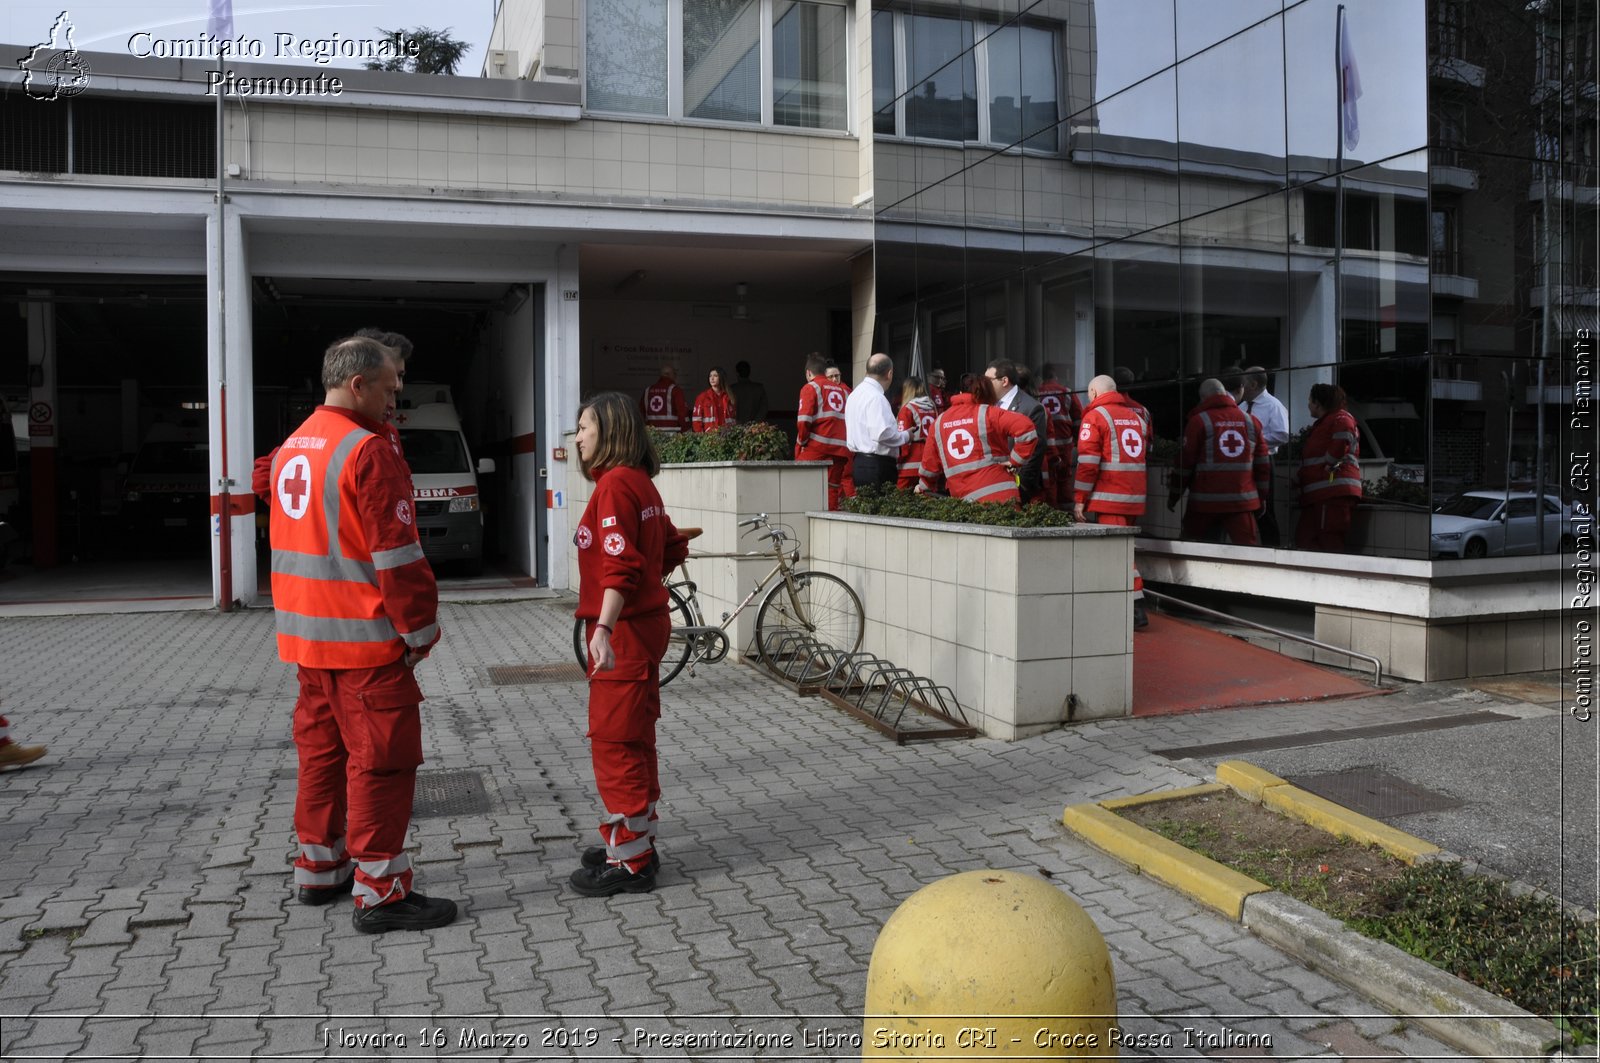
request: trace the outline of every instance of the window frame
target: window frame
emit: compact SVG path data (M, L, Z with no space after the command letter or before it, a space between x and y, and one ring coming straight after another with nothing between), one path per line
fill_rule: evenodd
M813 135L851 136L856 132L857 118L853 104L858 76L852 60L855 54L854 7L846 0L796 0L805 3L837 8L845 13L843 54L847 57L843 89L844 105L844 127L838 128L777 124L774 120L775 80L773 62L775 0L759 0L760 37L758 44L760 98L760 120L755 122L690 116L684 113L684 63L683 48L684 0L666 0L667 100L666 114L592 109L589 102L588 5L583 5L581 32L583 70L580 82L583 114L587 118L690 125L723 129L791 132Z
M874 8L872 14L885 13L892 16L895 132L877 133L874 126L874 135L906 142L981 148L1007 153L1049 158L1061 157L1065 149L1063 136L1059 131L1062 122L1067 82L1063 24L1035 18L1020 18L996 21L975 17L889 8ZM958 140L911 134L907 131L906 114L910 57L908 20L913 17L945 18L972 25L974 42L972 50L975 82L978 136L976 140ZM1049 32L1054 43L1057 120L1057 145L1053 149L1026 146L1039 132L1025 135L1019 143L1002 145L993 139L992 120L993 95L990 80L989 42L1006 26L1037 29Z

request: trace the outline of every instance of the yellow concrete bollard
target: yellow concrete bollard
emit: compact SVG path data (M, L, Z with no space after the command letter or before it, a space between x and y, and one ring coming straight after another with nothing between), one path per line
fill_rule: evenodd
M1081 907L1057 888L1035 876L1009 871L980 870L955 875L918 890L895 911L878 936L869 967L862 1044L864 1058L1117 1058L1115 1038L1116 996L1111 959L1100 933Z

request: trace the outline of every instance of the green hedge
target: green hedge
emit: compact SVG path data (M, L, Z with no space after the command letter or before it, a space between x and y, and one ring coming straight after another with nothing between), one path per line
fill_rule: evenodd
M793 459L792 444L782 431L767 423L729 424L709 433L662 433L653 428L649 430L663 464L744 461L787 461Z
M841 510L848 513L964 524L1021 527L1067 527L1074 523L1072 515L1037 501L1023 508L1005 504L970 502L947 496L921 494L887 485L875 485L860 490L856 495L841 502Z

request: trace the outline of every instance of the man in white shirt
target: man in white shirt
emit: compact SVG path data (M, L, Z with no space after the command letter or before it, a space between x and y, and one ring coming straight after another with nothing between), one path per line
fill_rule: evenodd
M1288 413L1285 405L1267 390L1267 372L1262 366L1250 366L1243 371L1238 402L1239 408L1259 420L1270 459L1289 439ZM1272 485L1270 480L1267 495L1263 500L1263 510L1258 522L1260 541L1263 546L1276 547L1279 542L1279 531L1275 517Z
M853 476L856 489L878 483L896 484L899 450L909 439L909 433L898 426L886 394L893 377L893 361L884 353L875 353L868 360L865 377L847 398L844 410L848 449L853 453Z

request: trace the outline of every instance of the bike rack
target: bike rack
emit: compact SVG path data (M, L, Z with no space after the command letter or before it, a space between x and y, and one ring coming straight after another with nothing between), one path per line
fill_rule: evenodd
M952 690L867 651L847 653L821 642L803 630L785 629L768 634L765 646L757 647L770 675L802 694L815 694L901 744L909 741L975 737L979 732L971 724ZM932 725L907 725L909 720L928 720Z

